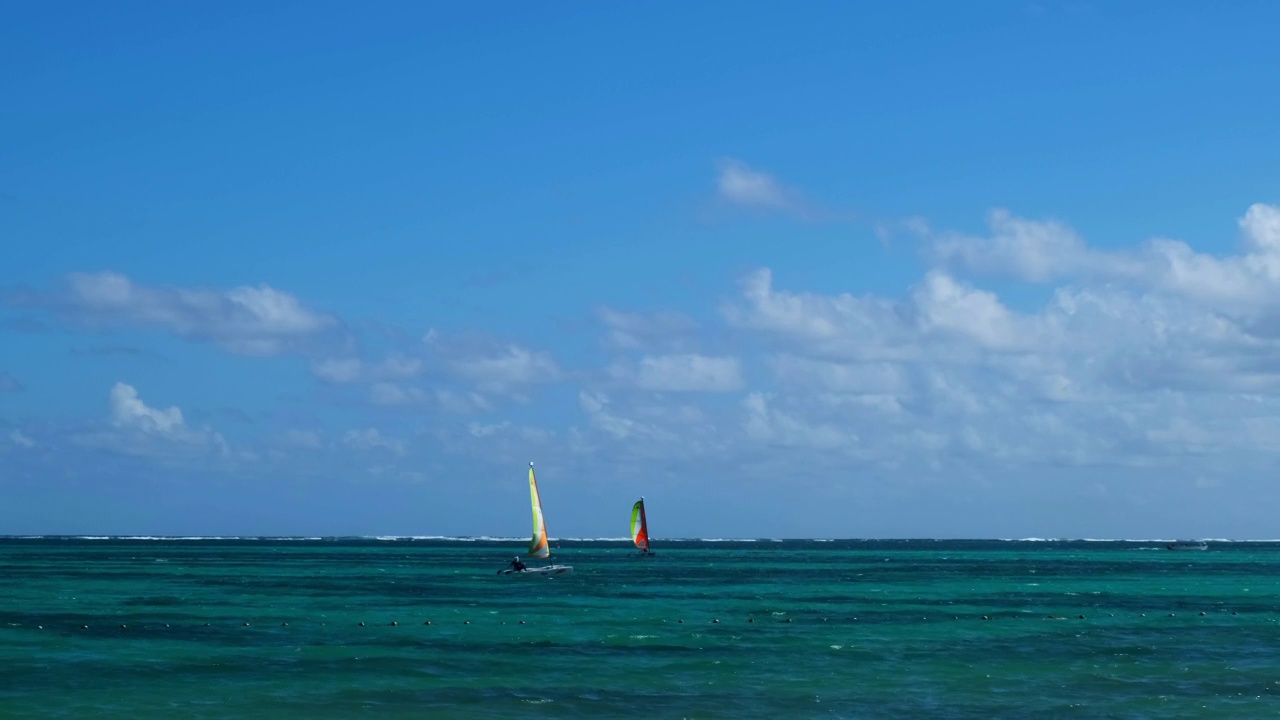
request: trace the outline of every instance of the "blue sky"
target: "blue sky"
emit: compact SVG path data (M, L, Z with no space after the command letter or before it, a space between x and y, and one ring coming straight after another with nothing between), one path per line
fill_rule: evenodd
M0 14L0 406L0 533L527 535L524 464L537 462L552 536L621 536L631 501L645 494L655 537L1273 537L1280 416L1280 58L1273 39L1280 8L1268 2L974 3L675 3L464 6L419 3L5 4Z

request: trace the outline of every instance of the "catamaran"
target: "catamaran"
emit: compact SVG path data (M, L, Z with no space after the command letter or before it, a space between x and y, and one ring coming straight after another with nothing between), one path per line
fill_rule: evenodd
M630 531L633 542L641 550L640 557L655 555L650 549L650 543L643 497L633 505L631 516Z
M527 554L531 557L545 559L550 557L550 548L541 503L534 472L533 463L529 464L529 484L532 507L533 527L533 534ZM521 576L570 574L573 566L552 564L538 567L526 567L519 569L514 567L498 571L499 575L516 575ZM519 560L513 560L513 565Z

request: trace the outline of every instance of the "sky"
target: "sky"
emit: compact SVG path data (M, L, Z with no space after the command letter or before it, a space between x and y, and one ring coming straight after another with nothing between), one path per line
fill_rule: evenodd
M1280 5L1268 2L912 2L896 3L170 3L0 3L0 534L529 536L526 467L534 461L551 538L625 536L631 502L644 495L656 548L662 537L1280 538L1280 193Z

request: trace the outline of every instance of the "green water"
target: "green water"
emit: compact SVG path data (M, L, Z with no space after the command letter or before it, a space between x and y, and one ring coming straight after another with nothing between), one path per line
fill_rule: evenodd
M655 545L659 556L641 560L622 542L562 542L553 559L575 567L568 578L499 577L494 572L520 548L519 542L328 540L150 541L0 538L0 718L430 718L434 717L869 718L1254 718L1280 716L1280 544L1220 543L1203 552L1169 552L1156 543L889 541L681 542Z

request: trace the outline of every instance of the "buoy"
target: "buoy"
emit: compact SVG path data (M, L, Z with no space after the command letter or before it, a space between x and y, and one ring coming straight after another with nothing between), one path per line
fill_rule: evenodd
M247 627L251 625L250 624L249 622L244 622L243 626Z
M677 621L679 624L683 624L684 621L681 619Z
M288 626L288 623L286 622L282 622L281 625L283 627Z
M120 626L121 629L126 629L128 625L122 624Z
M982 615L982 620L990 620L990 617L986 615L984 615L983 617Z
M430 626L432 624L431 621L427 620L428 621L424 621L424 625L426 626Z
M792 620L791 618L787 618L785 622L790 623L792 622Z
M720 621L717 619L713 619L712 622L714 624L718 624Z
M525 621L520 619L519 624L524 625L525 623Z
M82 625L82 629L86 629L87 630L89 626L87 625Z
M169 628L170 626L169 624L165 624L165 628Z
M1198 614L1201 616L1205 616L1205 612L1202 611Z
M468 621L464 621L465 626L466 625L470 625L471 624L469 620Z
M1238 614L1236 611L1232 611L1231 615L1232 614L1234 616Z
M396 621L391 621L390 625L393 626L398 626L398 622Z
M1081 615L1078 615L1078 619L1085 619L1085 617L1083 614L1079 614Z
M38 624L37 629L43 629L43 626Z
M363 627L365 624L362 620L360 623L359 621L359 626Z
M754 621L754 619L749 617L748 619L748 623L753 623Z
M1173 613L1169 613L1168 617L1175 617L1175 614Z

